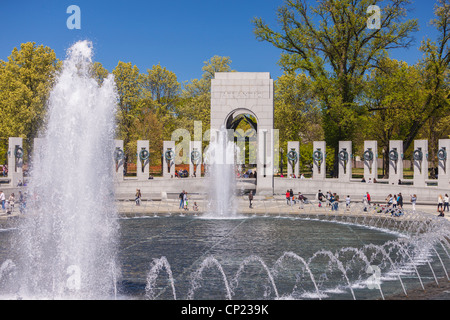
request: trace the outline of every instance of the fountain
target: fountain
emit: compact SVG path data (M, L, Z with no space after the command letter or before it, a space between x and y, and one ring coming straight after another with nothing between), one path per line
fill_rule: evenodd
M211 135L211 140L209 145L205 152L205 174L207 178L207 186L208 212L204 217L213 218L227 218L236 217L237 212L236 191L236 169L239 164L239 151L234 141L229 139L228 132L223 125L220 130Z
M370 206L353 205L347 210L328 212L313 201L300 208L286 207L284 199L268 198L255 198L253 207L264 212L258 215L240 215L240 208L247 208L247 201L236 194L236 168L239 164L235 143L229 140L225 128L217 132L205 154L208 208L199 216L167 210L167 215L156 213L170 202L145 202L134 210L144 210L146 205L152 206L151 214L119 218L114 203L114 167L115 155L114 132L116 95L112 75L100 85L91 77L92 45L82 40L68 50L68 57L50 95L48 121L33 163L31 181L28 187L27 211L16 228L0 229L0 298L51 299L227 299L384 299L396 294L406 296L413 290L424 291L429 283L439 285L449 280L450 250L450 229L447 221L418 212L405 210L403 216L394 216ZM321 152L316 152L316 161L324 161Z
M113 164L116 98L114 78L109 75L100 87L91 74L92 44L87 41L81 41L74 44L67 52L68 56L50 94L48 108L48 117L45 130L42 134L42 150L34 150L40 154L32 164L32 170L28 193L29 197L25 217L21 219L15 242L13 260L17 267L15 287L9 290L19 297L56 299L85 298L93 299L110 297L114 294L118 271L116 257L118 230L114 200L112 168Z

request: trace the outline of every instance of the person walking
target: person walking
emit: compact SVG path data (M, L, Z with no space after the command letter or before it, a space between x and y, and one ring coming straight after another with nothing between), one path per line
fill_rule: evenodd
M444 212L447 207L447 212L449 212L449 198L448 194L445 194L444 199L444 203L443 210Z
M397 200L398 198L396 194L394 194L393 199L393 200L392 204L394 209L398 208L397 207Z
M252 189L249 193L249 197L248 195L249 201L249 208L252 208L253 192Z
M294 193L292 189L290 189L289 192L289 203L291 207L293 202Z
M286 193L285 197L286 195L286 201L287 205L290 205L290 191L288 190L287 189Z

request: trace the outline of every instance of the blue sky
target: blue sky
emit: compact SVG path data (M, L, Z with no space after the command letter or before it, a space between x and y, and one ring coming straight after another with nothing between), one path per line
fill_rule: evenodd
M238 71L257 72L270 72L274 80L282 73L277 63L281 52L268 43L257 41L253 33L252 18L257 16L265 19L270 25L275 26L276 10L283 2L282 0L229 0L225 1L209 0L173 0L169 1L139 0L104 1L100 0L33 0L26 1L0 0L0 59L6 60L14 47L19 47L21 43L31 41L48 46L54 50L58 58L63 59L67 48L77 40L88 39L93 42L95 53L94 60L100 62L110 71L117 65L118 61L132 62L143 72L159 63L176 74L180 82L201 77L203 62L215 55L228 56L232 59L232 68ZM412 64L422 57L418 49L421 40L426 36L434 37L434 29L427 24L433 16L434 1L415 0L412 5L414 9L407 17L418 18L421 31L415 34L416 42L409 50L398 50L391 53L392 57ZM69 30L65 24L70 15L66 13L67 7L74 4L81 8L81 30Z

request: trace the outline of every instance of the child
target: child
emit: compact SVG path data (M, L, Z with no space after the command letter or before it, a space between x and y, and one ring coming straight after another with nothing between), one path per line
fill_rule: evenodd
M351 199L349 195L347 195L345 202L346 200L346 209L349 209L350 207Z
M198 206L196 202L194 202L193 209L194 211L198 211Z
M10 215L13 211L14 207L15 197L14 193L12 193L9 198L9 199L8 203L9 201Z
M184 197L184 202L185 200L184 206L184 208L187 212L188 208L188 199L187 192L185 192Z
M8 199L5 203L5 206L6 214L9 215L11 214L11 210L9 201Z

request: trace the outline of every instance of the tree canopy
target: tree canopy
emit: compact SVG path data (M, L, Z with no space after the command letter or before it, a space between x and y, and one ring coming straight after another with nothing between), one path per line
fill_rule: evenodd
M419 25L417 19L409 19L407 14L412 2L408 0L321 0L317 1L285 0L276 13L278 20L277 26L270 26L259 17L253 19L255 38L281 49L279 63L284 73L274 81L274 129L279 129L280 145L285 148L287 141L301 141L302 165L308 167L313 141L326 139L328 147L327 162L337 163L338 141L353 140L354 154L361 150L364 140L379 140L380 149L387 151L390 139L403 140L405 152L410 154L414 139L428 139L431 144L430 150L435 150L439 139L450 137L450 74L449 70L450 0L437 0L431 25L438 31L435 39L423 39L420 49L424 57L413 65L389 57L392 49L410 47ZM117 107L117 139L124 139L127 161L135 161L136 140L150 140L151 164L161 164L162 140L170 140L175 129L183 129L193 137L195 120L202 123L202 134L210 127L211 81L217 72L233 72L231 57L214 55L202 64L200 78L180 83L175 73L158 63L144 72L131 62L119 61L113 70L109 71L99 62L92 63L92 77L101 85L110 72L114 75L118 94ZM61 65L53 50L30 41L14 49L6 61L0 61L0 161L4 161L8 136L24 137L27 152L31 147L30 141L44 128L48 96ZM375 4L381 7L380 25L378 29L368 28L368 7ZM431 151L431 159L437 156ZM240 128L246 129L244 122Z

